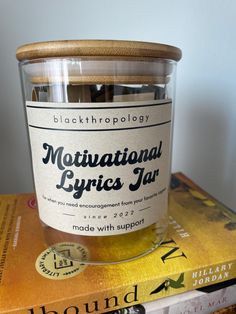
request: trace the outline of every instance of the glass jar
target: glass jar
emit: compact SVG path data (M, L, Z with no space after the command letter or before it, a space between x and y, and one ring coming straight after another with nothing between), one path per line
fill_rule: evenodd
M181 59L181 52L178 48L162 44L128 41L78 40L35 43L18 47L17 54L20 66L23 95L25 105L35 187L40 218L43 226L46 242L61 254L84 263L109 263L129 260L144 255L158 247L165 237L168 223L168 194L171 160L171 145L176 62ZM64 249L71 246L71 250Z

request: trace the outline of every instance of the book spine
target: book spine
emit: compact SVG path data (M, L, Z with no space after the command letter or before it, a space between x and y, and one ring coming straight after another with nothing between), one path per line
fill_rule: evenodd
M161 314L165 313L172 314L190 314L194 313L201 314L211 313L218 310L232 305L236 302L235 298L236 294L236 284L219 290L209 293L194 291L196 293L185 293L180 295L179 298L175 297L169 297L164 299L142 304L140 304L125 308L108 312L110 314L123 314L127 313L132 314Z
M180 293L193 290L210 285L232 279L236 277L236 263L232 261L228 267L227 278L225 278L226 274L224 271L218 272L218 270L227 268L227 264L220 264L211 266L211 270L205 269L192 270L185 273L178 274L169 278L156 279L146 282L139 282L134 285L107 291L102 291L93 295L86 296L86 295L48 304L43 304L26 308L21 310L4 313L5 314L75 314L104 313L139 304L155 300ZM217 275L209 274L209 273L213 272L213 269L217 270ZM200 278L200 273L203 277ZM206 275L208 271L208 276Z

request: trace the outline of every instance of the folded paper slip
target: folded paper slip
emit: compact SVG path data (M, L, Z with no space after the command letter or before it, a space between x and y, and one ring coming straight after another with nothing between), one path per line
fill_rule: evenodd
M168 237L157 250L146 256L130 262L103 266L85 266L56 255L51 249L46 247L43 239L42 228L39 222L34 194L10 195L4 195L0 197L0 313L51 314L103 313L133 305L150 301L232 279L236 277L236 214L232 212L216 201L181 174L172 175L170 205L170 221ZM58 247L69 255L72 250L80 244L66 243L60 243ZM86 248L81 246L81 253L87 255Z

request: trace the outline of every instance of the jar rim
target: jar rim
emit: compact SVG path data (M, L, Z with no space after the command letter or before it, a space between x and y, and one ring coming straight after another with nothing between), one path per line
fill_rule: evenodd
M178 61L182 58L182 53L180 49L174 46L159 43L136 41L114 40L61 40L57 41L51 41L37 42L23 45L17 48L16 57L19 61L23 61L37 59L55 57L79 56L83 57L94 56L122 57L153 58L168 59Z

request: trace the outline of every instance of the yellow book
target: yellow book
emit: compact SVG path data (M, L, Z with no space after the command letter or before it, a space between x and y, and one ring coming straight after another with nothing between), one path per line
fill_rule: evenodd
M51 248L47 248L44 243L42 229L38 217L34 194L10 195L0 195L0 313L25 314L63 314L104 313L117 309L154 300L231 279L236 278L236 214L232 212L216 201L187 178L180 173L172 176L170 198L170 220L168 237L157 250L150 254L130 262L101 266L85 266L56 255ZM62 243L58 246L69 255L74 246L69 243ZM86 254L81 248L81 254Z

